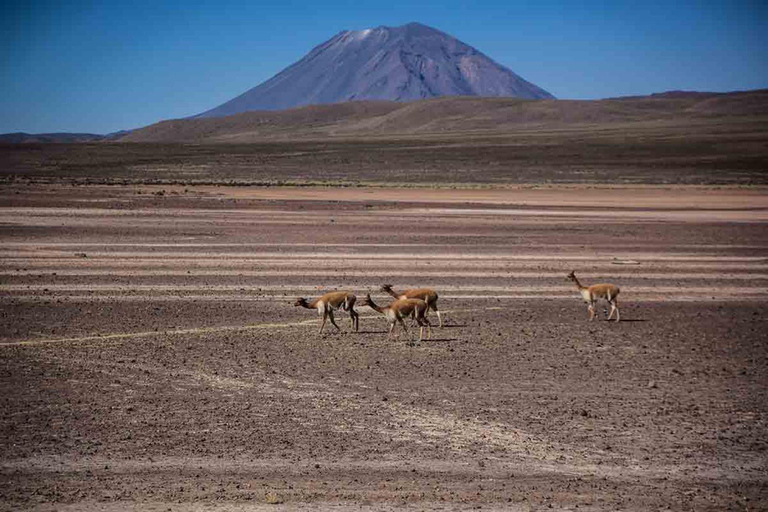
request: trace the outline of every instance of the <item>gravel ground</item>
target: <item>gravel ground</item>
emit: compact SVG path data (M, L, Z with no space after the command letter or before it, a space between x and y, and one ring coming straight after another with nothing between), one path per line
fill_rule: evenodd
M10 185L0 190L0 363L3 408L0 417L0 508L6 510L339 510L650 510L768 510L768 351L765 306L768 299L768 195L764 191L704 188L612 189L562 187L460 193L382 189L164 188L129 186L60 188L42 185ZM317 313L292 306L297 296L312 297L338 287L388 302L378 287L387 282L400 289L425 285L437 289L444 324L418 345L416 328L389 338L384 317L359 304L360 332L351 332L344 312L320 335ZM622 322L588 321L585 306L565 275L573 269L585 283L609 281L619 285Z

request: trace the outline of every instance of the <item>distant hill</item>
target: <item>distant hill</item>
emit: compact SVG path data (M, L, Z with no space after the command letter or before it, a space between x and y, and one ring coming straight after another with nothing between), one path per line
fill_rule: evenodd
M105 135L82 133L50 133L38 134L18 133L0 134L0 143L80 143L106 141L138 142L248 143L270 140L376 137L407 137L469 133L490 134L528 130L592 126L596 128L624 123L661 123L681 125L694 122L711 121L752 120L763 123L768 121L768 89L727 93L673 91L642 96L580 101L572 100L527 100L506 98L450 97L410 102L374 101L356 101L334 104L309 106L279 111L259 111L218 118L195 118L163 121L137 130L115 132Z
M28 133L20 132L0 134L0 143L18 144L31 143L79 143L105 141L115 140L130 133L130 130L122 130L104 135L88 133L73 133L65 132L32 134Z
M492 133L583 125L606 126L621 123L661 123L686 124L697 120L756 117L764 120L768 115L768 90L727 93L665 93L648 96L585 101L563 100L526 100L507 98L452 97L404 103L375 101L361 101L311 106L288 110L251 112L220 118L200 118L164 121L132 132L118 140L133 142L232 142L243 143L280 139L317 139L331 137L381 137L422 136L433 134Z
M196 117L218 117L259 110L280 110L315 104L327 104L364 100L409 101L448 96L514 97L529 99L554 98L551 94L497 63L476 49L443 32L418 23L412 23L399 27L384 27L355 31L343 31L316 47L305 56L270 79L237 97Z
M104 135L85 133L48 133L32 134L21 132L0 134L0 143L9 143L13 144L26 143L64 143L87 142L99 141L105 139Z

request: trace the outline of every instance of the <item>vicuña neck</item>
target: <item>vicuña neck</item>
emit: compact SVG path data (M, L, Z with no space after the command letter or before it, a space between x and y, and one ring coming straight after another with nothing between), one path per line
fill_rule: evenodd
M314 309L318 306L317 305L319 299L316 299L310 302L304 302L303 307L307 308L308 309Z
M390 288L389 288L385 290L387 293L394 297L399 297L400 294L395 291L394 289Z
M384 308L381 307L377 305L371 300L369 300L368 303L369 306L373 309L381 313L384 313Z

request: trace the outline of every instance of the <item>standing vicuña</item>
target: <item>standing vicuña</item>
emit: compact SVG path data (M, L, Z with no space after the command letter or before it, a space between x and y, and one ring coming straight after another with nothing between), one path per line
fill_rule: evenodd
M385 284L381 286L381 290L387 293L397 299L420 299L427 303L428 309L434 310L438 317L439 323L439 327L443 327L441 315L437 307L438 294L434 290L426 288L414 289L408 289L401 293L395 292L390 284Z
M575 274L574 270L566 277L575 283L584 300L588 305L588 310L590 314L590 321L594 319L595 315L595 305L598 299L604 299L612 306L608 320L613 316L614 310L616 314L617 323L620 319L617 297L620 292L619 286L605 283L592 285L587 287L581 285Z
M321 334L328 318L339 331L341 330L335 322L333 314L333 311L340 308L349 312L351 325L354 330L358 332L359 318L358 313L354 311L354 307L356 300L356 296L350 292L346 291L337 291L327 293L318 298L310 302L303 298L298 298L293 306L300 306L309 309L316 309L323 318L319 333Z
M403 319L414 314L419 327L419 343L423 338L423 333L425 326L427 329L427 338L431 337L431 324L425 316L428 308L427 303L420 299L399 299L384 307L380 307L374 303L369 294L367 294L362 303L363 306L368 306L380 313L384 314L390 323L389 336L393 333L396 323L400 322L406 334L408 331Z

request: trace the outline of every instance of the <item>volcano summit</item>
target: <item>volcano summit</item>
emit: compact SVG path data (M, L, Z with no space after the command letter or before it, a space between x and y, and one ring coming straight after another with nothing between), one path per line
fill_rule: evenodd
M255 110L279 110L313 104L337 103L355 100L376 100L407 101L446 96L516 97L530 99L554 98L550 93L527 81L472 47L440 31L418 23L411 23L400 27L385 27L356 31L343 31L316 47L303 58L268 80L237 97L195 117L219 117Z

